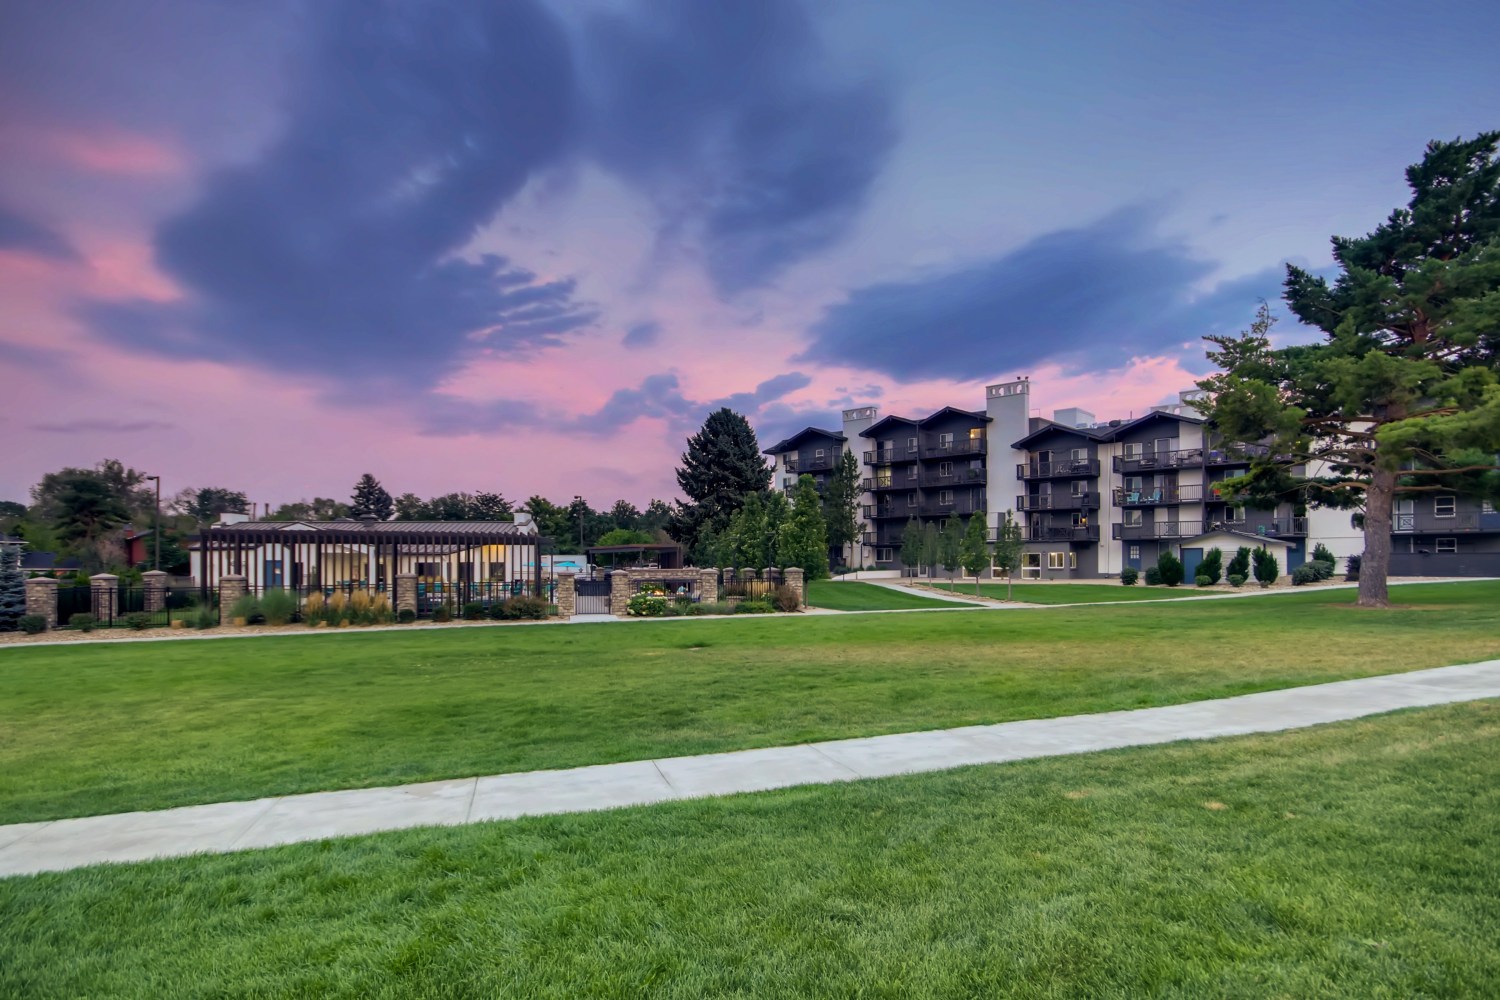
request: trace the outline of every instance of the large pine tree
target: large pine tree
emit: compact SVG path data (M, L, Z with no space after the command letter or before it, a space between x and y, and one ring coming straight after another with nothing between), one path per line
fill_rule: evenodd
M360 518L366 515L373 515L377 521L388 521L395 514L395 506L392 497L371 474L365 473L357 483L351 497L350 512L353 517Z
M1500 293L1500 132L1489 132L1468 141L1431 142L1422 161L1406 170L1412 199L1366 237L1332 239L1338 274L1333 283L1289 264L1284 297L1295 316L1327 336L1321 343L1272 349L1267 335L1273 318L1264 306L1251 330L1239 337L1209 337L1218 349L1209 353L1222 372L1198 384L1210 394L1206 414L1225 440L1269 443L1246 475L1229 480L1220 489L1245 492L1257 507L1282 501L1362 509L1365 548L1360 573L1359 605L1386 607L1394 496L1448 491L1495 498L1500 490Z
M669 531L674 538L694 550L702 533L710 529L717 535L727 528L730 520L741 507L745 496L751 493L764 493L770 486L771 471L760 451L755 433L743 415L724 408L710 414L699 432L690 437L676 474L678 483L687 499L678 503Z

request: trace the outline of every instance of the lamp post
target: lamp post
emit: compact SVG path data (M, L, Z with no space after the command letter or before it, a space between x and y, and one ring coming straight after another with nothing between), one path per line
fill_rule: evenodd
M160 495L161 487L160 476L145 476L146 481L155 481L154 529L153 534L154 549L153 570L160 570L160 544L161 540L160 519Z

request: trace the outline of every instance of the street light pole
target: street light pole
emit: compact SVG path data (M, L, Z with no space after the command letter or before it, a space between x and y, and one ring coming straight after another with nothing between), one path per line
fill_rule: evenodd
M155 481L154 532L154 551L153 570L160 570L161 525L160 510L160 497L161 487L160 476L146 476L147 481Z

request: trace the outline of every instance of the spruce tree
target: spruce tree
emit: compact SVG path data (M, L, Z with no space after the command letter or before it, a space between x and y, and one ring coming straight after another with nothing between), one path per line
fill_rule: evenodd
M829 574L827 533L823 520L822 503L811 475L801 474L796 485L790 516L782 527L778 543L780 562L783 568L796 566L804 569L806 581L824 578Z
M1222 550L1213 547L1202 559L1195 574L1209 578L1210 585L1217 584L1223 576Z
M351 496L350 515L357 518L372 515L379 521L390 520L396 511L392 497L370 473L365 473L357 483Z
M20 568L20 559L17 547L13 545L0 546L0 631L14 631L17 627L17 622L25 613L25 578Z
M980 575L990 562L986 527L984 515L976 514L969 518L962 537L960 552L960 561L963 568L975 577L975 595L979 596L979 585Z
M767 544L769 540L764 506L759 493L751 493L745 497L741 509L731 522L732 530L736 537L736 566L762 570L771 566L776 551Z
M717 533L723 531L748 494L765 492L769 487L772 473L760 451L756 436L746 418L724 407L710 415L699 432L689 438L676 475L678 484L687 499L678 503L668 531L676 540L692 547L703 530L710 527Z

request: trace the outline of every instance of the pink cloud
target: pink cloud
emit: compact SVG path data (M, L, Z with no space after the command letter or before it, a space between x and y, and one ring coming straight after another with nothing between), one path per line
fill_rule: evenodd
M181 149L170 141L108 127L89 129L53 126L31 130L6 143L43 158L59 162L82 172L130 177L160 177L180 175L188 168L188 159Z

